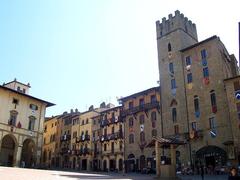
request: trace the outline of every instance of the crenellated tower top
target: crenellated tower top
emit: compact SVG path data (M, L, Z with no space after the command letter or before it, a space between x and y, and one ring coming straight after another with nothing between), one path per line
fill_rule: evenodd
M172 32L177 30L181 30L188 34L190 36L197 41L198 41L196 26L194 23L186 17L183 16L185 15L179 12L181 11L177 10L176 9L174 17L172 14L169 14L167 20L166 17L162 18L161 24L160 21L156 21L157 37L157 39L159 39L166 35L167 35Z

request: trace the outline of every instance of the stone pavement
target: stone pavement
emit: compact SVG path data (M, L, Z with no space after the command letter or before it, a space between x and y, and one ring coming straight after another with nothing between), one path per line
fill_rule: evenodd
M18 168L4 167L0 166L0 180L74 180L78 179L85 180L108 180L112 179L119 180L158 180L155 175L136 174L134 173L130 174L126 174L124 175L120 173L106 173L84 172L72 172L64 171L48 170L32 169L22 168ZM228 176L221 175L217 175L219 176L206 176L204 180L226 180ZM201 176L178 176L180 177L176 179L189 180L201 180ZM160 178L160 180L166 180L161 178Z

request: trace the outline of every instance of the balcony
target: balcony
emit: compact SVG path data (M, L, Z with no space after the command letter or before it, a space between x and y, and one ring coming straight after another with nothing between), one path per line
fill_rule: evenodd
M84 156L90 154L91 154L91 152L90 148L84 148L79 150L79 155L82 156L83 155Z
M100 138L100 140L101 142L106 141L115 140L119 139L123 139L123 132L121 131L118 132L105 135L102 135Z
M71 139L71 135L66 135L66 134L62 136L61 135L60 140L61 142L66 141L72 140Z
M60 152L62 155L67 154L71 154L71 150L69 148L63 147L65 148L61 148Z
M92 138L93 142L96 142L100 140L99 136L94 137Z
M88 141L90 141L90 135L82 135L78 138L76 138L76 143Z
M158 101L154 101L156 102L150 102L152 103L143 104L135 107L129 108L131 109L122 110L121 112L121 116L124 117L128 115L136 114L137 113L143 111L147 111L151 109L155 108L159 109L160 107L160 105Z
M108 126L112 124L115 124L119 122L122 122L122 119L120 117L116 116L117 117L113 117L109 119L105 119L101 120L100 126L103 127Z

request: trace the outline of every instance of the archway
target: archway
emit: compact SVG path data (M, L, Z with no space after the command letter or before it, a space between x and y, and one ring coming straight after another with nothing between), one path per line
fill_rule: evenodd
M107 161L105 159L103 162L103 171L107 171Z
M35 145L34 141L30 139L26 139L23 143L21 158L21 162L25 161L25 167L34 167L35 163L36 163L35 150Z
M14 156L16 145L16 144L12 136L11 135L7 135L3 137L1 145L0 158L0 165L7 166L13 166L14 164Z
M225 165L227 159L227 155L226 150L225 152L222 148L215 146L206 146L204 147L203 147L196 152L196 157L199 162L203 161L208 168L208 166L215 167L217 165Z
M133 154L129 154L128 157L126 165L127 165L127 172L135 172L135 155Z

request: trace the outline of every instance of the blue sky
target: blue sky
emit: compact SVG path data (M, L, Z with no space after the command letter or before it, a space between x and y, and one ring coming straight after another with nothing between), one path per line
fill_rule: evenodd
M31 86L30 94L57 104L46 111L48 116L57 114L77 108L81 111L85 111L92 103L96 108L103 101L117 104L116 97L125 96L157 85L158 74L155 21L159 20L178 9L197 25L198 35L200 41L213 35L218 35L226 46L229 52L238 57L238 24L240 17L238 1L233 0L225 1L210 1L170 0L166 1L154 0L81 0L40 0L23 0L19 1L9 0L2 0L0 4L0 65L1 69L0 78L0 83L11 81L15 78L24 83L30 82Z

